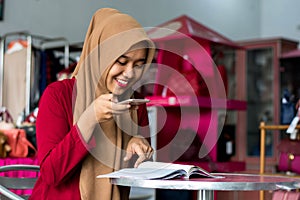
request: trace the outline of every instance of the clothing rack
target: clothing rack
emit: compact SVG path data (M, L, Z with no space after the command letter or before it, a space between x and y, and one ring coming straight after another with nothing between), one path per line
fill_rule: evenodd
M69 64L69 57L70 53L69 49L70 47L69 43L67 39L62 37L55 38L51 38L43 36L37 35L32 34L27 31L21 31L17 32L10 32L0 37L0 106L3 106L4 80L4 76L5 52L7 43L14 38L20 39L24 39L27 43L26 52L26 72L25 77L26 81L25 102L24 115L26 116L30 114L31 110L30 105L31 107L31 101L30 103L31 95L31 81L33 80L32 69L33 68L32 64L33 49L36 48L41 49L39 50L53 49L57 50L63 53L64 59L64 65L66 69Z
M27 41L27 47L26 66L26 90L25 94L26 98L25 114L29 114L30 110L30 101L29 103L30 97L30 90L31 70L31 66L32 46L32 36L27 32L12 32L4 35L1 39L1 53L0 76L0 86L1 84L0 91L0 95L1 93L0 99L0 103L2 107L3 105L3 88L4 82L3 84L4 74L4 59L5 47L5 43L7 38L13 36L25 36Z

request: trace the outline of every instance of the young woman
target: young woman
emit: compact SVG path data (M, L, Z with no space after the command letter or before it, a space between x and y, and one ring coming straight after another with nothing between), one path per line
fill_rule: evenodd
M73 74L73 78L53 83L45 90L39 104L39 111L36 124L38 152L38 157L41 169L39 178L29 199L89 199L108 199L128 199L129 193L129 188L111 185L108 179L96 179L97 175L111 172L131 165L136 167L146 159L151 158L153 150L145 137L149 132L147 111L145 104L138 106L132 106L128 104L118 104L118 102L129 98L142 98L138 93L133 91L132 87L146 71L154 56L154 46L139 23L133 18L114 9L106 8L97 11L92 18L86 35L80 60Z

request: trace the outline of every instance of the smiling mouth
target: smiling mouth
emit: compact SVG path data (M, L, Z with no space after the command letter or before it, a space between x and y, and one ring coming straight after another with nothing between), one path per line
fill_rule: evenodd
M118 86L122 87L126 87L128 84L128 80L124 81L126 80L116 79Z

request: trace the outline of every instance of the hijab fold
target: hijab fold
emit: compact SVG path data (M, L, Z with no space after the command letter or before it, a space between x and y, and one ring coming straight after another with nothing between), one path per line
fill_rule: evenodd
M97 11L92 18L86 35L80 59L73 73L76 78L76 95L73 108L74 116L74 123L77 123L82 114L98 96L109 93L105 83L108 72L113 63L122 55L132 48L132 46L142 41L146 41L148 52L145 70L149 67L154 55L154 45L138 22L127 14L120 13L117 9L104 8ZM83 162L80 177L79 185L80 189L81 199L86 200L100 199L107 200L114 199L112 200L128 199L129 193L129 188L111 185L108 179L97 179L96 175L109 173L115 170L128 166L128 163L122 161L125 155L125 151L128 143L131 137L138 134L138 123L136 110L130 112L117 116L110 120L97 125L93 131L93 136L96 142L96 147L92 149ZM126 92L127 97L131 96L133 92Z

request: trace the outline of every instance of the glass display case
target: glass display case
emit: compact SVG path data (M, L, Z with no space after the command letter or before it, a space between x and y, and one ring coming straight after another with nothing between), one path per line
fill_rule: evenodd
M259 127L260 122L264 121L268 124L280 124L281 87L282 87L280 79L281 71L279 59L282 54L297 48L298 42L282 38L271 38L267 39L263 39L243 41L239 41L238 44L242 45L245 49L238 52L238 63L240 64L241 70L245 72L245 87L238 90L246 90L242 94L245 98L247 102L247 114L242 117L246 123L242 125L246 131L241 132L240 138L238 139L239 145L239 158L247 160L247 164L253 164L256 168L258 165L258 161L260 148L259 143L260 142ZM276 163L277 156L275 153L275 149L279 141L279 134L267 133L266 142L266 156L269 164Z
M273 83L274 82L274 78L272 70L274 63L272 59L273 51L275 49L269 48L265 48L261 49L252 49L247 51L247 64L252 67L247 67L246 71L247 77L247 100L248 104L247 121L247 156L259 156L259 144L260 136L257 128L260 121L265 121L267 124L274 123L274 113L273 106L276 93L272 92L275 86ZM273 152L272 153L272 148L273 140L272 135L267 135L266 154L271 156Z

